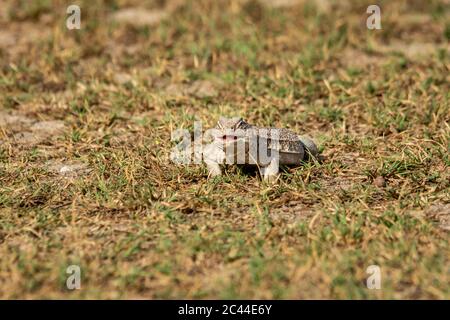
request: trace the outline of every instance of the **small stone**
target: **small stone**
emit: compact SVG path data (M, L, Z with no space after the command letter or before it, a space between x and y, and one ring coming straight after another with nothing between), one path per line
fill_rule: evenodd
M32 122L31 120L22 116L18 115L13 115L3 112L0 111L0 125L2 126L6 126L12 124L19 123L23 123L28 124Z
M386 185L386 181L385 180L382 176L378 176L378 177L374 179L373 183L375 186L380 187L380 188L385 186Z
M165 89L165 93L169 96L173 98L179 98L183 97L187 95L185 85L181 84L177 84L176 83L172 84L169 84Z
M123 9L117 12L112 16L113 20L119 23L122 23L140 27L145 26L154 26L160 23L164 19L168 16L168 12L161 10L148 10L140 8L129 8L127 9Z
M450 231L450 204L439 203L433 205L425 210L425 212L426 216L432 220L433 220L438 223L438 226L442 229L446 231Z
M191 84L191 86L186 90L189 94L198 98L210 98L218 96L218 93L214 86L210 81L204 80L198 80Z
M218 96L218 92L212 82L207 80L198 80L188 84L171 84L167 86L165 90L166 94L172 97L176 98L189 96L199 98L201 99L206 98L212 98Z
M49 135L54 134L60 132L64 129L65 125L63 121L60 121L56 120L54 121L41 121L36 123L32 125L30 129L33 131L39 131L44 132Z
M136 85L136 84L132 76L128 74L124 73L117 73L115 74L114 75L114 80L117 84L122 85L127 83L131 83L132 85Z
M261 3L269 7L278 8L287 8L295 6L300 4L304 1L300 0L260 0Z
M24 132L20 132L14 135L12 139L15 143L22 145L34 145L39 143L43 141L45 138L38 134L33 133L25 131Z
M86 174L90 171L88 166L86 164L79 162L75 162L71 161L64 163L63 163L56 161L52 161L47 164L47 170L53 173L56 173L62 176L69 177L74 177Z

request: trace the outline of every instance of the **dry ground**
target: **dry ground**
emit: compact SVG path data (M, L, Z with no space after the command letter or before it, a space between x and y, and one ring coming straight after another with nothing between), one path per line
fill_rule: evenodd
M424 298L449 299L449 215L450 157L449 54L450 22L449 1L377 1L382 10L382 30L366 30L366 7L374 1L205 1L150 1L122 0L80 1L82 30L65 29L66 8L72 1L0 0L0 298ZM276 185L263 184L256 174L231 167L223 178L207 180L204 166L177 166L168 160L171 130L192 127L196 118L211 127L220 115L241 115L257 125L287 127L316 138L325 161L285 170ZM82 271L81 290L69 291L65 286L67 265L78 264ZM374 264L381 266L382 290L368 290L365 285L367 266Z

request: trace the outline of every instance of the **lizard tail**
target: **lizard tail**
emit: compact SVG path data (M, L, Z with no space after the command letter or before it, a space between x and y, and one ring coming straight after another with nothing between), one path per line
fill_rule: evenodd
M309 156L309 158L317 158L317 157L319 153L317 146L314 142L313 140L308 137L304 136L299 136L300 141L301 141L304 146L306 150L305 156Z

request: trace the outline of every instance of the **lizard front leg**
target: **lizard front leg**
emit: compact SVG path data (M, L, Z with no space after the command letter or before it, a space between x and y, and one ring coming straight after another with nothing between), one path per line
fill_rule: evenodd
M279 171L279 159L277 158L273 158L268 165L260 167L260 173L263 178L264 181L269 182L273 182L277 179Z
M214 144L210 144L204 148L204 154L203 152L204 161L207 167L209 173L209 177L213 177L222 175L222 170L220 166L221 163L223 163L224 154L223 151Z
M212 162L206 162L207 170L208 168L209 176L212 177L220 176L222 175L222 171L220 166L218 163Z

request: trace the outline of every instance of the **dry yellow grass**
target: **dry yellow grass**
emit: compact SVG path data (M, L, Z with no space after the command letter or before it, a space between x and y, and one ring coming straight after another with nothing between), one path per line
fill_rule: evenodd
M449 41L450 33L448 1L382 1L382 30L365 29L367 1L331 2L284 1L281 6L255 1L81 1L82 30L65 29L67 1L7 1L2 1L0 27L0 298L420 298L449 299L449 119ZM220 115L239 115L258 125L286 127L316 138L325 161L285 170L276 185L264 185L256 174L231 167L223 178L207 180L204 166L177 166L168 160L173 129L192 128L195 118L211 127ZM81 290L69 291L65 286L67 265L78 264L82 271ZM367 266L374 264L381 266L382 290L368 290L365 285Z

